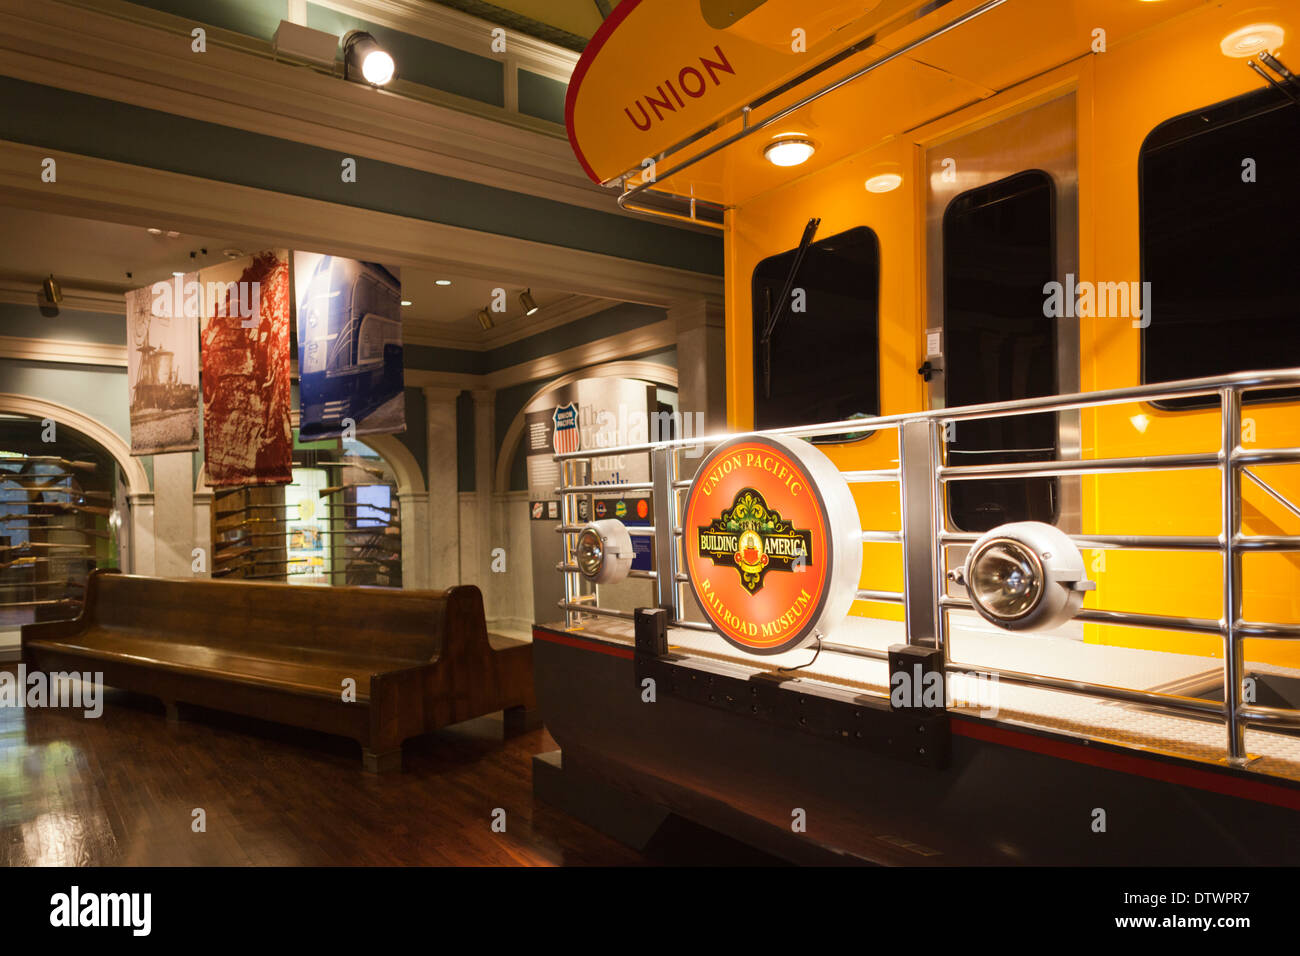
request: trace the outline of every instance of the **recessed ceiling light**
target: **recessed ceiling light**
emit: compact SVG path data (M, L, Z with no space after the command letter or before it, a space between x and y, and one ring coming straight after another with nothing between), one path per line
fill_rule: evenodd
M163 231L162 229L155 227L148 227L147 232L152 235L157 236L162 235Z
M174 239L180 238L181 234L180 232L172 230L168 230L165 235L169 238Z
M1265 51L1274 52L1283 46L1285 32L1281 26L1269 23L1256 23L1236 30L1225 36L1221 42L1221 50L1227 56L1235 58L1247 58Z
M449 286L452 284L451 280L445 279L439 279L435 281L435 285L440 286Z
M886 193L897 189L902 183L902 176L895 173L885 173L868 178L865 183L865 188L871 193Z
M240 249L233 248L222 249L222 255L228 259L231 260L242 258L244 254Z
M401 306L406 307L411 306L412 302L409 300L401 300Z
M790 167L799 165L807 161L815 152L815 145L807 138L795 136L786 136L777 139L764 148L764 154L768 161L779 167Z

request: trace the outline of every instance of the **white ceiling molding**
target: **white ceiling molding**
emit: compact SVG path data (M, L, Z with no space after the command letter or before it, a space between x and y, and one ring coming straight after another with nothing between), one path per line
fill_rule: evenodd
M310 0L310 2L381 25L490 58L503 59L508 56L523 68L567 83L581 54L459 11L423 0ZM506 54L494 54L491 49L492 29L505 28Z
M63 297L61 308L70 310L125 315L125 297L120 293L81 289L64 285L62 289ZM0 277L0 302L29 306L35 305L42 288L40 283L16 278Z
M128 363L127 348L123 346L53 339L6 336L0 335L0 359L84 365L126 367Z
M222 235L233 242L264 243L410 267L444 271L450 274L556 289L579 295L668 307L679 301L724 294L721 277L316 200L0 140L0 193L8 205L145 227L162 227L193 235ZM60 175L57 184L42 183L38 174L44 157L56 158Z
M497 390L537 380L558 376L595 365L676 346L676 323L669 318L659 322L601 339L480 376L412 369L406 369L406 386L411 387L446 386L480 390Z
M525 339L600 312L618 304L612 300L573 295L542 309L535 315L481 333L473 330L438 332L414 332L404 329L403 338L405 343L474 351L489 351L506 344Z
M466 98L431 90L430 101L350 83L319 71L272 60L268 44L245 39L238 47L210 43L206 54L192 54L187 30L182 36L175 25L191 22L165 13L141 20L146 8L134 7L135 19L98 11L123 5L49 0L36 5L20 0L0 0L0 72L15 78L329 149L351 156L365 156L424 171L621 215L613 195L586 178L559 127ZM267 48L262 56L249 48L256 44Z

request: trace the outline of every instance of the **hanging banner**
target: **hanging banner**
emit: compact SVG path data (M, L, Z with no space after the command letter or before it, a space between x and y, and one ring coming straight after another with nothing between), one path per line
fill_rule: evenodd
M203 289L202 356L205 459L208 483L214 487L256 484L286 484L291 481L292 443L290 420L290 296L288 252L275 250L204 269L199 274Z
M403 356L401 329L401 289L399 276L382 265L327 255L294 252L300 395L300 441L405 431Z
M138 456L198 450L199 446L199 377L198 326L202 301L197 272L126 293L128 344L128 373L131 455Z

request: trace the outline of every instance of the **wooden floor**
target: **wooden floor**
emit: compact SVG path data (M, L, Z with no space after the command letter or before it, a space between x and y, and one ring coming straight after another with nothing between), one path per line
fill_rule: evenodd
M531 757L556 746L542 729L503 742L500 714L465 723L406 745L406 773L378 776L362 773L357 744L338 738L202 710L178 726L167 726L159 703L109 690L102 717L87 720L79 710L0 708L0 865L624 865L770 862L718 836L682 825L642 855L532 798ZM493 833L490 822L497 807L506 810L506 833ZM192 831L194 809L206 811L206 833Z

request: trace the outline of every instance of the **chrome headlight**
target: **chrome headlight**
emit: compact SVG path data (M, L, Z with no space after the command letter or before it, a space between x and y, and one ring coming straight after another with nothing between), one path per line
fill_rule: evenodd
M1055 627L1071 619L1079 611L1085 592L1096 586L1086 579L1082 554L1069 536L1053 526L1039 522L1016 522L993 529L977 539L967 558L963 578L973 605L980 615L991 623L1010 630L1035 630Z
M606 519L589 523L579 532L575 550L575 560L580 573L595 584L606 584L615 583L627 577L634 555L631 536L626 526L618 519Z

